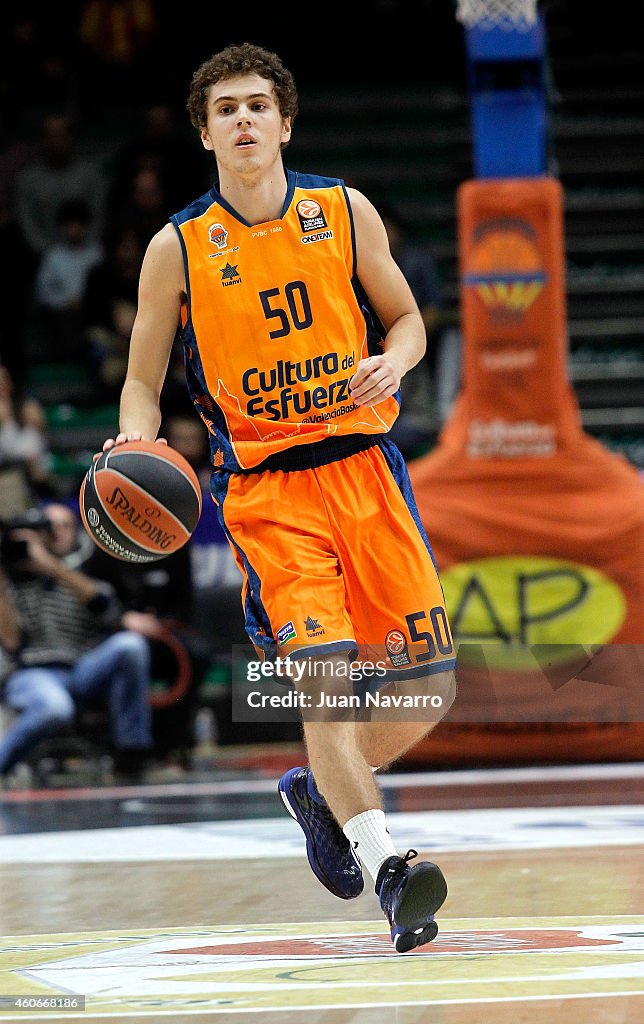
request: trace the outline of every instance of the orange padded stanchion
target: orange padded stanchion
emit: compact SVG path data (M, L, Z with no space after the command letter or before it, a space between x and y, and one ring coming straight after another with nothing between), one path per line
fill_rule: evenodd
M567 370L562 188L554 178L467 181L458 192L463 354L462 390L432 452L412 462L409 467L421 517L428 530L445 589L454 636L469 645L458 659L461 694L448 718L427 743L428 756L440 758L441 736L448 746L449 723L470 718L463 730L470 740L448 754L462 757L478 728L492 759L512 759L511 727L502 731L480 721L487 693L490 711L487 721L533 721L533 726L517 728L525 746L526 730L542 735L544 756L563 755L579 737L579 727L567 730L565 722L628 722L617 734L639 729L640 750L644 738L642 706L644 663L629 645L644 645L644 484L637 469L584 433ZM589 671L586 664L599 645L606 645Z

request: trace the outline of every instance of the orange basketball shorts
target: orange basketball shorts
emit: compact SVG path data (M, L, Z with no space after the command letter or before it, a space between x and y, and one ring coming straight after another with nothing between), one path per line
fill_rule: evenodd
M288 654L293 658L328 655L359 650L360 660L385 661L388 679L412 679L454 668L455 654L441 585L429 542L419 517L404 459L392 441L381 439L375 446L343 459L310 469L213 475L213 495L243 578L242 595L246 629L255 649L267 658Z

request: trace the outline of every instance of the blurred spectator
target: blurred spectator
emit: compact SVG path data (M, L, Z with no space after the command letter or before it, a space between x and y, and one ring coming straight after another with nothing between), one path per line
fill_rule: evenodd
M208 431L192 407L164 415L160 432L177 451L184 456L197 475L202 488L202 510L199 522L189 543L195 597L192 603L191 620L207 652L207 665L215 665L227 672L231 671L233 648L247 643L239 585L239 571L218 516L218 507L210 494L210 480L213 469L210 456ZM228 722L223 731L230 737L239 731Z
M87 202L82 199L70 199L61 203L56 216L58 240L46 249L38 268L35 284L35 298L37 309L44 314L52 347L52 354L57 358L75 358L80 354L82 305L89 272L101 261L103 254L102 245L88 236L91 214Z
M379 204L378 209L386 229L392 254L408 282L421 312L427 335L427 347L425 357L405 378L403 385L403 402L400 421L394 428L395 439L405 448L406 409L420 425L434 413L442 423L458 389L460 374L460 336L449 313L445 308L441 281L436 262L429 248L409 240L409 224L393 204ZM414 427L408 430L413 445Z
M96 381L100 386L106 400L117 400L126 374L131 334L135 319L137 308L135 304L124 299L115 299L111 305L111 318L106 326L96 326L87 330L85 334L88 356L94 370Z
M129 228L134 231L141 246L145 249L153 235L164 226L173 212L164 191L158 170L145 169L137 171L130 184L129 193L116 213L112 230L116 236ZM106 241L111 248L113 239L111 231Z
M212 649L218 652L229 645L231 636L231 621L220 631L219 624L227 618L228 610L232 607L231 616L243 626L239 596L239 571L218 516L218 508L210 492L210 481L213 470L208 430L195 413L194 406L174 406L171 412L164 412L160 432L172 447L184 456L198 477L202 492L202 507L201 516L190 542L194 586L198 595L194 605L193 621L207 639ZM234 642L244 643L243 638Z
M425 326L428 340L427 357L429 370L433 373L435 369L436 334L443 306L442 288L437 266L434 257L429 249L410 240L407 222L393 205L380 204L378 210L385 226L392 255L405 276L419 307Z
M88 234L94 240L101 238L103 223L105 180L99 168L91 161L76 155L76 143L71 120L63 114L49 114L42 121L39 154L22 169L16 180L16 209L18 222L25 242L33 253L41 256L56 240L56 216L61 203L68 199L84 199L90 211Z
M51 457L44 411L40 402L33 397L25 397L19 400L15 399L13 381L6 367L0 365L0 466L19 463L24 464L31 486L36 494L42 497L50 497L56 494L55 485L50 469Z
M178 332L171 350L167 374L164 383L161 398L161 410L164 421L174 414L183 415L194 414L194 406L191 400L186 384L184 347Z
M195 611L195 589L191 542L158 562L146 564L123 563L95 547L85 565L87 573L110 583L118 595L125 611L122 621L125 627L140 632L150 643L153 677L172 685L179 666L171 647L178 643L186 654L190 665L190 677L184 692L172 704L155 708L153 714L153 734L155 755L170 764L186 768L190 766L195 743L194 724L199 705L199 690L210 661L210 640L194 627ZM200 478L206 501L211 471L207 430L191 407L187 414L175 414L163 422L160 434L185 457Z
M175 696L167 703L163 698L153 711L152 730L155 757L182 769L189 768L196 741L194 727L199 701L199 690L209 663L209 654L206 642L192 626L194 593L190 543L160 561L147 564L124 563L95 548L84 567L91 576L106 581L114 588L125 610L122 619L123 626L140 634L149 645L152 678L164 684L165 692Z
M434 408L434 382L432 370L433 356L433 333L437 322L442 299L436 267L431 253L408 239L407 226L402 216L393 205L382 204L377 206L386 230L392 255L406 278L419 307L427 333L427 351L425 357L405 375L401 388L402 399L400 414L392 428L391 435L405 458L412 456L416 448L426 442Z
M135 230L129 227L117 233L112 239L103 260L89 272L84 296L82 320L87 353L97 382L108 391L111 397L120 390L125 375L132 327L136 313L138 297L138 281L144 250Z
M161 432L171 446L187 460L199 479L203 491L208 492L213 468L211 462L208 430L193 410L185 413L177 412L168 416L164 421Z
M123 145L112 163L111 171L110 208L118 209L128 196L132 182L139 171L154 171L158 176L171 213L182 208L191 196L207 191L211 184L204 164L202 148L197 135L192 131L188 137L178 130L172 104L157 100L146 106L142 113L143 121L141 132Z
M126 227L113 235L100 263L95 266L88 275L84 298L83 328L104 327L111 328L113 321L113 304L117 301L124 301L136 305L138 298L138 281L144 253L144 248L134 228Z
M150 663L148 643L136 632L118 630L120 606L113 588L75 567L78 539L78 519L66 505L52 504L45 511L42 523L32 522L31 528L16 528L5 531L0 572L0 642L15 662L4 683L3 702L19 715L0 742L0 778L6 776L18 762L23 761L43 737L54 734L73 722L78 706L98 699L108 707L116 773L126 780L138 780L147 762L151 746L149 691Z

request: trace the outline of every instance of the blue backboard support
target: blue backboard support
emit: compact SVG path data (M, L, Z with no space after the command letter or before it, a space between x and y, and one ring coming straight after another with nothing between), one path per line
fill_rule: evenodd
M482 178L532 177L546 174L547 152L547 134L545 28L543 16L539 15L535 24L520 29L484 28L475 25L465 29L472 121L475 177Z

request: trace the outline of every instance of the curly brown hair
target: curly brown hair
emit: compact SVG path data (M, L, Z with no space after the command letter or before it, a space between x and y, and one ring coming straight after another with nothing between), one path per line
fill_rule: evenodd
M249 43L230 45L203 63L194 73L187 103L187 107L193 126L199 129L205 127L207 120L207 110L208 92L211 85L240 75L256 74L272 82L282 117L294 119L298 110L298 97L294 78L276 54L259 46Z

